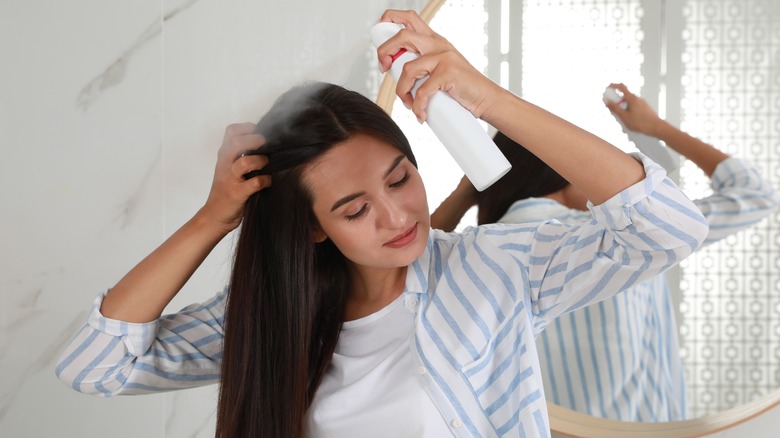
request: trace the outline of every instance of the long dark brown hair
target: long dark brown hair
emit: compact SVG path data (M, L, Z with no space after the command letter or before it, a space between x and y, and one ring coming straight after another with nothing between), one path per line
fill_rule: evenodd
M477 195L478 203L477 224L495 223L504 215L515 201L531 197L540 197L555 192L569 185L567 181L548 165L525 148L498 131L493 140L512 165L510 171L495 183Z
M350 284L346 259L329 239L315 245L313 232L318 223L312 209L312 196L302 180L304 167L332 147L358 133L369 135L397 147L416 167L416 162L406 137L388 115L373 102L357 93L332 84L312 83L296 87L282 95L257 125L257 131L265 136L266 142L257 152L269 156L269 163L260 173L272 174L272 186L253 195L247 202L235 253L225 318L224 344L216 436L221 438L246 437L299 437L303 435L306 412L330 362L338 339Z

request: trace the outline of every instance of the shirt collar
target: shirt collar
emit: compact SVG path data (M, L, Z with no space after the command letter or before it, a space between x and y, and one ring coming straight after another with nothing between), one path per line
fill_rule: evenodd
M433 252L434 239L433 235L436 231L431 229L429 233L426 246L423 252L418 259L408 266L405 288L405 293L412 293L423 294L427 293L428 285L429 270L431 263L431 259Z

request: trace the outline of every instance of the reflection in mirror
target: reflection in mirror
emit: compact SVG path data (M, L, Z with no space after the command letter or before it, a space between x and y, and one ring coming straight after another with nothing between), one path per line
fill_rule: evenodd
M772 186L777 187L780 174L779 158L772 142L780 129L776 100L780 79L771 47L777 44L777 8L767 10L763 1L732 2L691 0L673 5L647 1L595 2L586 0L505 2L444 2L430 25L449 40L479 69L514 92L600 136L627 151L636 150L601 102L601 93L609 82L622 82L646 100L664 119L726 152L754 163ZM686 388L680 413L666 419L696 418L722 412L745 412L747 407L775 403L770 395L780 384L780 299L775 295L780 286L780 227L776 211L756 225L704 248L668 275L674 315L667 327L675 333L662 343L645 340L645 347L659 355L679 353L685 365L678 389ZM418 152L418 156L437 156L437 161L421 166L433 210L452 189L462 174L453 163L440 160L447 154ZM577 382L596 378L583 372L586 365L571 356L565 366L572 380L556 382L562 387L556 402L592 414L589 403L604 395L600 393L583 394ZM710 180L692 163L685 160L676 178L693 200L711 195ZM411 143L441 146L401 107L393 110L393 116L415 139ZM603 378L619 376L620 361L601 364ZM633 323L666 324L642 314L633 314ZM461 222L460 227L476 224L474 211ZM632 388L640 394L656 389L650 380L646 387ZM649 415L634 420L650 421L666 417ZM625 333L632 327L625 325L618 330Z

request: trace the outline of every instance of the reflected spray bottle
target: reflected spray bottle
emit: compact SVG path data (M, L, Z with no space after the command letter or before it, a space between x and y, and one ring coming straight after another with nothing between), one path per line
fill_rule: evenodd
M482 191L498 180L511 169L511 165L479 123L472 113L443 91L438 91L429 101L427 109L427 123L477 190ZM371 29L370 33L373 44L378 47L402 29L400 25L388 22L380 22ZM397 81L406 62L417 59L419 55L402 49L393 56L393 63L389 71L392 78ZM413 97L419 87L429 76L417 80L412 90Z
M679 167L678 161L671 151L660 143L658 139L639 132L633 131L627 128L620 119L617 119L620 124L623 131L635 145L639 151L666 169L667 173L671 173ZM618 90L608 86L603 93L603 100L616 103L624 110L628 108L628 104L625 100L623 94Z

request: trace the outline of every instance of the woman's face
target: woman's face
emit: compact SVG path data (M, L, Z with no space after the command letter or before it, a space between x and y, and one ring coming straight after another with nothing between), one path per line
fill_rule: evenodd
M310 188L314 202L313 209L321 228L315 233L319 242L328 237L349 260L360 266L375 268L396 268L408 265L418 258L426 246L430 222L424 185L416 168L399 150L385 142L363 134L356 134L346 141L335 146L308 166L303 181Z

